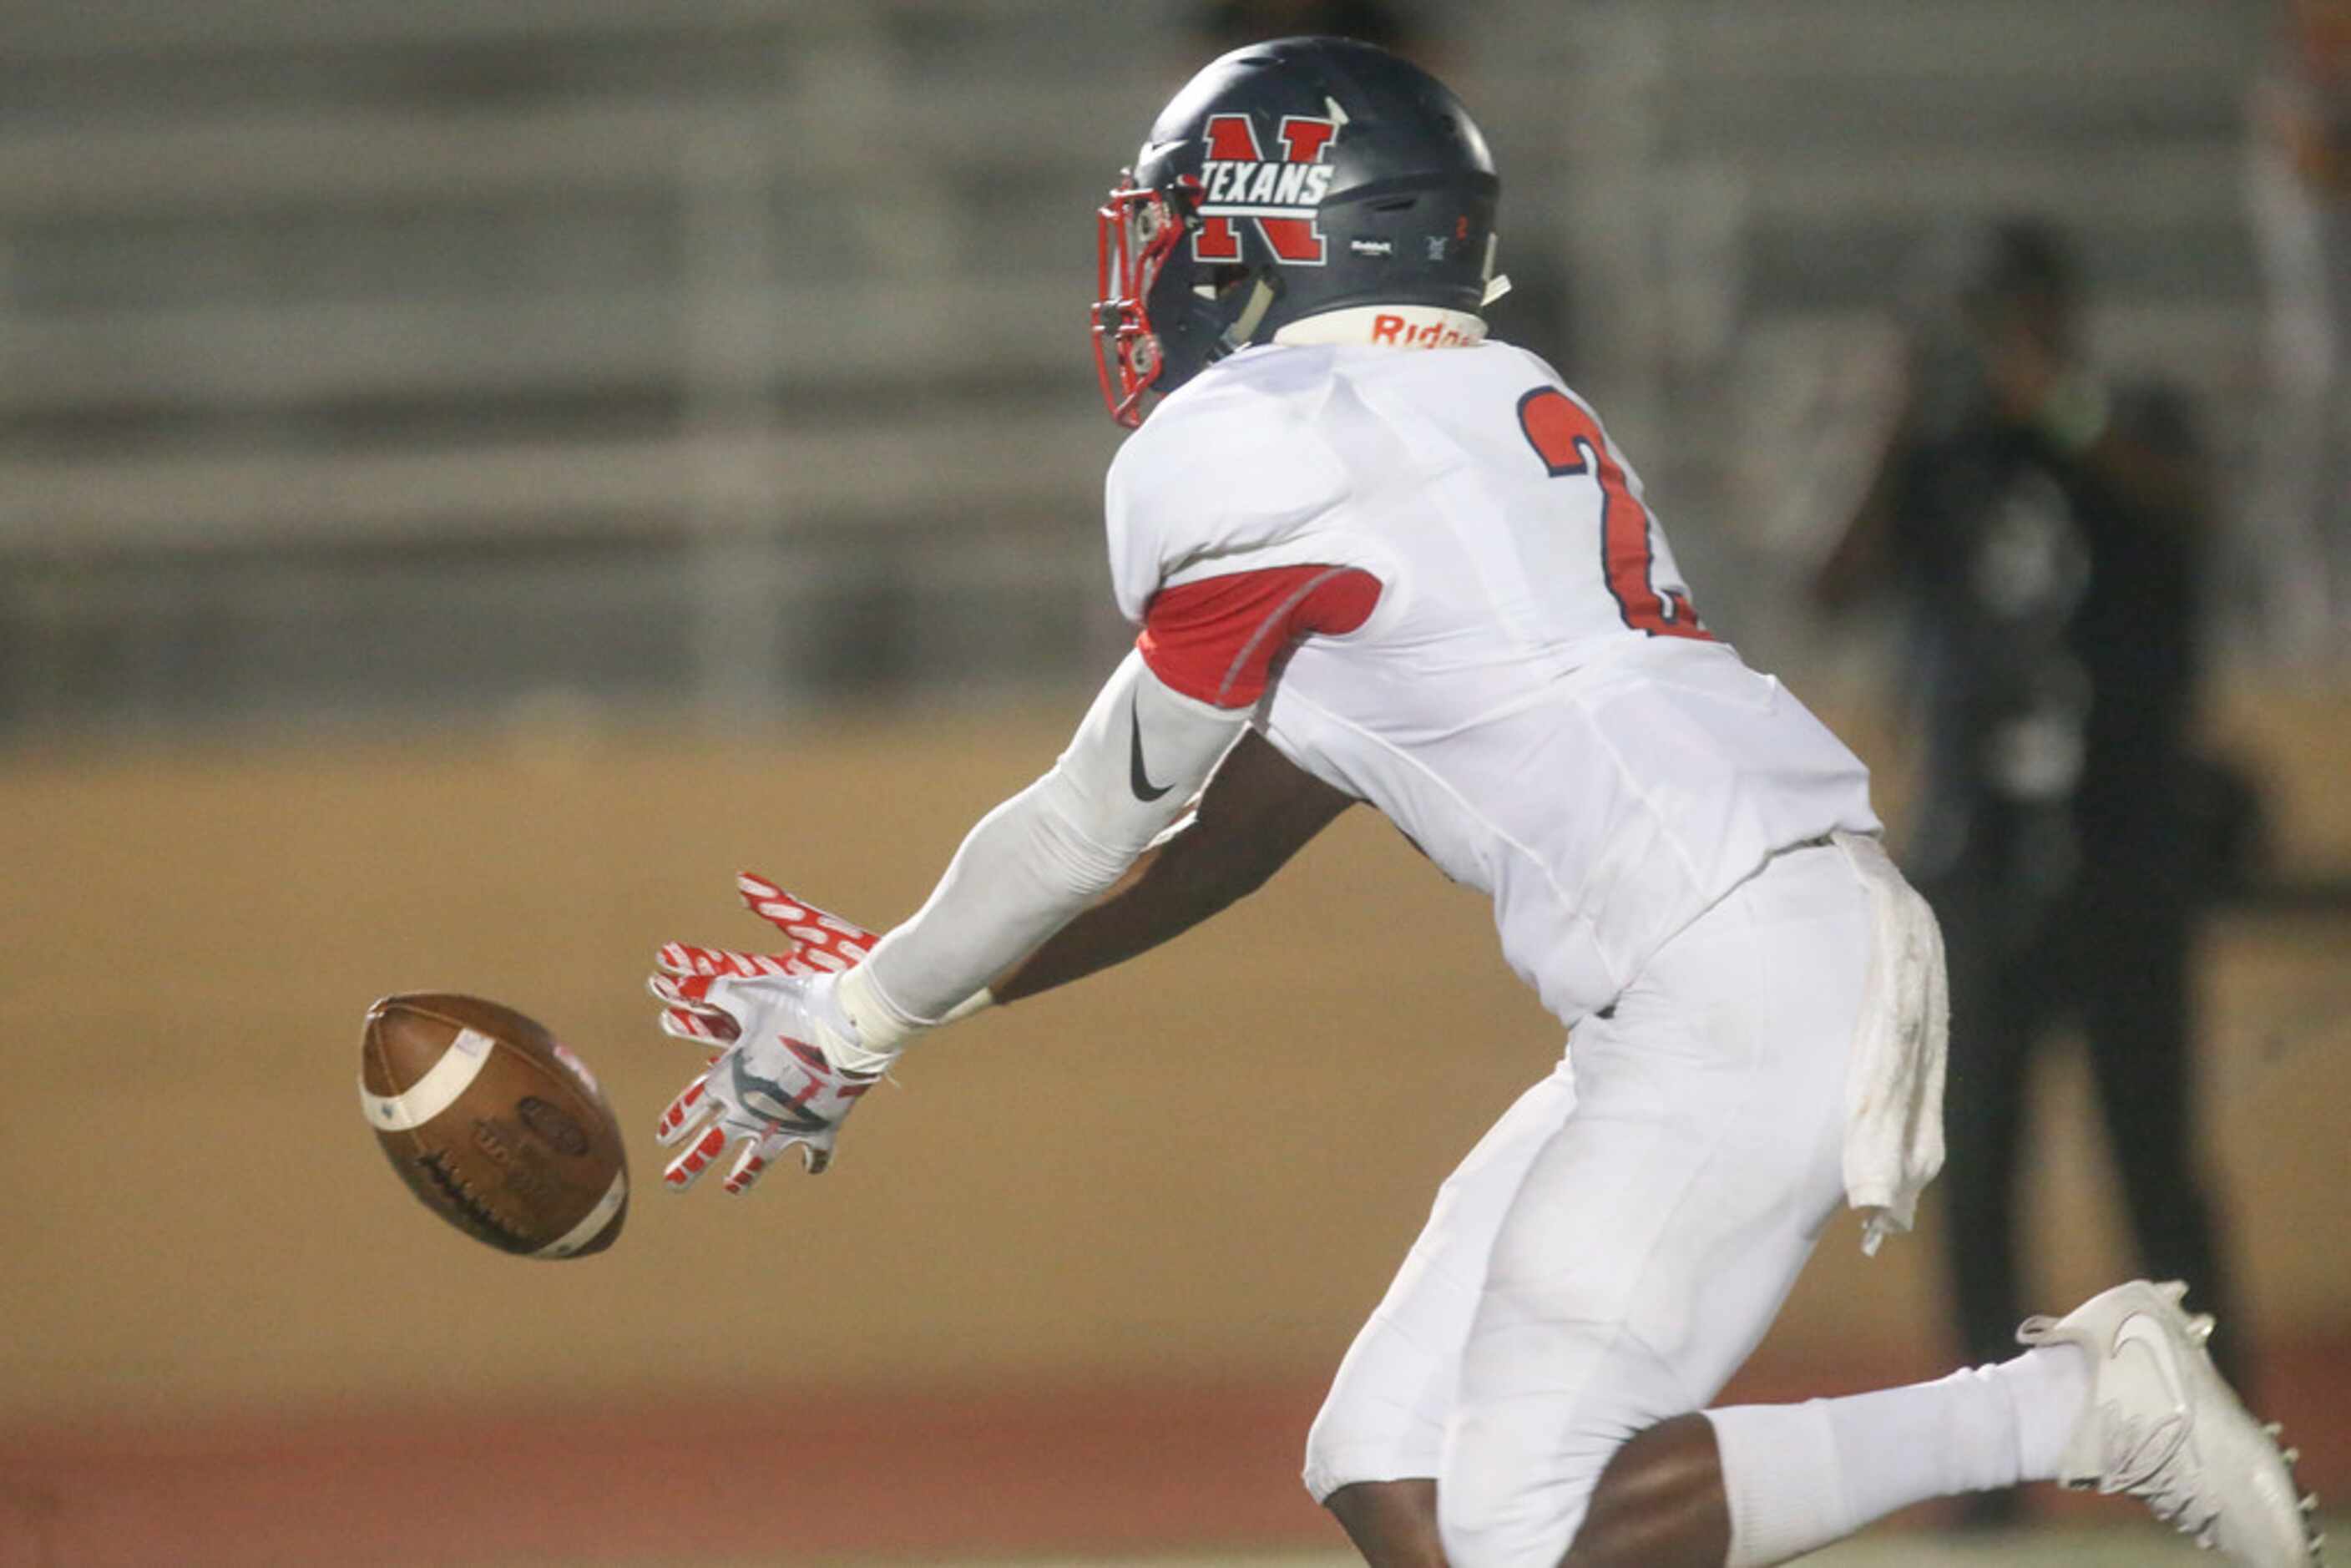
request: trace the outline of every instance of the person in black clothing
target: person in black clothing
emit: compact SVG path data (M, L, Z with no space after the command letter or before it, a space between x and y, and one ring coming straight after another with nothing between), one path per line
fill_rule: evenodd
M1952 1016L1944 1185L1959 1328L1979 1361L2005 1356L2024 1296L2019 1282L2016 1190L2030 1057L2053 1025L2068 1016L2081 1027L2143 1268L2189 1283L2192 1303L2236 1325L2196 1139L2191 972L2199 880L2187 803L2195 770L2188 737L2196 680L2199 558L2208 511L2208 477L2182 399L2163 386L2105 387L2079 357L2076 271L2058 235L2041 223L2011 219L1948 246L1909 327L1908 395L1871 485L1814 584L1825 604L1841 605L1876 580L1892 577L1906 594L1911 674L1927 725L1923 792L1907 870L1943 923L1949 963ZM2234 1332L2211 1347L2231 1379L2244 1387L2244 1343ZM1978 1523L2013 1516L2011 1494L1977 1511Z

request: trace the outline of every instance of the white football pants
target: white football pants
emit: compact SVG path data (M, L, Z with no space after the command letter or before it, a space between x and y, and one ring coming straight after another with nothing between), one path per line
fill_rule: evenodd
M1601 1471L1616 1448L1644 1428L1708 1404L1767 1331L1826 1221L1841 1208L1845 1069L1858 1019L1872 932L1868 897L1843 852L1824 844L1785 852L1663 947L1605 1016L1579 1022L1562 1067L1519 1099L1442 1186L1429 1219L1386 1295L1350 1349L1309 1437L1304 1481L1318 1501L1351 1482L1435 1477L1444 1544L1454 1568L1554 1568L1573 1539Z

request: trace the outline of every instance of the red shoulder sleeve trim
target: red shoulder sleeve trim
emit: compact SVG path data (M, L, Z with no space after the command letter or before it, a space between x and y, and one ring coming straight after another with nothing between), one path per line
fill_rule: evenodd
M1384 585L1361 569L1330 565L1301 565L1242 571L1163 589L1151 600L1137 646L1153 673L1176 691L1223 708L1247 708L1260 699L1282 657L1305 635L1341 634L1360 629L1376 606Z

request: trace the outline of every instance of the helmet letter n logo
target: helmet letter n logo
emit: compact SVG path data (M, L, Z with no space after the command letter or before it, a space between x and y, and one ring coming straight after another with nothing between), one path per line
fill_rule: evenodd
M1284 264L1321 266L1326 259L1326 245L1314 218L1333 173L1323 159L1343 121L1333 118L1288 115L1280 121L1280 159L1268 160L1249 115L1231 112L1209 115L1207 125L1207 155L1201 171L1200 225L1192 235L1194 261L1233 264L1242 260L1242 244L1236 219L1253 221L1278 261Z

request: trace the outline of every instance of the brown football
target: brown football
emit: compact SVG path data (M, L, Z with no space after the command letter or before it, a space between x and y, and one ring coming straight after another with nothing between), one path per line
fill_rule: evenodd
M498 1003L460 995L409 994L377 1000L365 1016L360 1087L364 1113L395 1170L427 1207L469 1236L507 1252L539 1259L570 1259L610 1248L623 1228L628 1195L625 1154L617 1123L587 1066L535 1019Z

